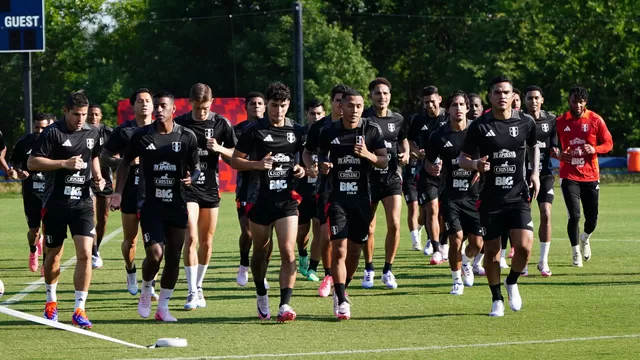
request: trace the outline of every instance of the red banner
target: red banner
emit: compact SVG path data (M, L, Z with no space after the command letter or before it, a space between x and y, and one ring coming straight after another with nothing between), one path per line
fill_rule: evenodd
M215 98L210 110L228 118L232 125L236 125L237 123L246 119L246 115L245 102L244 98ZM221 160L219 162L219 170L220 192L234 192L236 185L236 171ZM134 113L128 99L126 100L120 100L118 104L118 124L134 119ZM188 112L191 110L188 99L175 99L176 110L175 117Z

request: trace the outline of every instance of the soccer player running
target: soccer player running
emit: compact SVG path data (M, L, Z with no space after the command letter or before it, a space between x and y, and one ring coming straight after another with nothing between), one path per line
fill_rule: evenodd
M253 243L253 251L251 267L257 294L257 312L260 319L266 320L271 318L267 290L264 283L267 266L268 246L273 225L275 229L281 257L280 278L280 302L277 322L293 321L297 315L289 304L296 278L295 244L298 221L298 195L294 192L295 184L294 178L302 178L305 174L304 168L296 163L297 154L302 151L304 128L296 124L285 116L290 105L291 95L289 88L284 84L276 82L269 85L266 92L267 110L267 121L256 122L247 128L236 146L231 163L233 167L240 171L258 170L260 181L260 187L256 202L248 213ZM257 160L250 160L245 157L254 152Z
M109 215L109 196L113 193L112 170L109 166L101 166L101 174L105 181L105 188L101 190L93 186L91 188L94 199L94 210L96 217L96 232L94 242L92 249L92 266L94 269L103 267L103 262L100 256L99 249L101 243L105 235L107 223ZM103 147L109 139L113 131L113 129L101 123L103 117L101 105L95 104L90 104L87 119L87 123L99 129L100 139L100 146Z
M27 167L27 163L29 156L32 152L33 146L46 127L50 125L55 119L52 114L39 113L35 115L33 122L33 132L20 138L15 145L10 160L13 169L11 172L11 178L22 180L22 194L24 211L29 230L27 234L27 239L30 251L29 260L29 267L32 272L38 271L38 256L42 254L42 235L40 231L41 220L42 200L45 189L45 174L42 172L29 171Z
M510 306L513 311L519 311L522 306L522 300L518 288L517 281L528 261L533 240L533 224L529 202L529 190L525 177L525 156L528 155L532 166L529 186L533 188L533 198L537 197L539 186L539 150L536 145L536 130L534 120L528 115L515 111L511 106L513 99L513 86L511 80L503 75L492 79L489 88L490 100L492 109L474 121L469 127L459 159L460 168L485 173L485 182L480 194L479 211L482 225L485 229L484 244L485 252L484 265L493 300L490 316L504 316L504 301L501 293L499 257L501 245L501 234L508 230L515 249L510 272L505 281ZM475 158L474 153L479 153L480 158Z
M247 215L248 210L252 207L255 202L259 180L253 171L238 171L236 178L236 194L237 212L241 233L239 238L240 258L240 263L237 275L237 285L244 287L248 283L250 263L249 256L252 243L251 232ZM235 125L234 129L237 140L241 138L248 126L254 122L263 118L265 110L265 106L264 95L258 92L250 92L245 98L245 106L247 113L247 119Z
M386 168L388 164L386 148L380 126L371 119L361 117L364 107L363 97L354 89L348 89L343 92L341 106L343 115L341 120L332 123L321 131L319 142L319 168L322 173L328 175L332 190L329 196L328 216L333 247L332 273L335 279L334 304L334 315L342 321L351 318L350 304L346 296L346 289L357 269L362 249L367 242L370 223L373 214L370 210L371 190L370 179L373 168Z
M121 245L122 254L125 261L125 269L127 273L126 282L128 292L132 295L137 295L139 290L135 262L139 221L138 216L138 188L140 179L139 168L139 159L134 159L130 164L130 169L124 185L120 206L121 220L123 231L123 241ZM122 124L114 129L111 136L104 146L101 156L101 164L116 169L120 163L125 150L129 145L133 133L143 127L152 123L153 107L152 93L149 89L141 88L133 93L128 101L133 108L135 118ZM153 299L158 300L152 287Z
M334 283L331 273L331 265L332 249L327 221L327 214L328 200L331 190L329 180L327 176L319 175L314 170L318 168L317 154L318 148L319 134L323 128L341 119L342 115L341 101L343 92L347 90L346 86L342 84L336 84L331 91L331 113L320 120L315 122L310 128L308 133L302 158L306 167L309 171L308 177L318 176L316 200L317 209L314 217L318 219L320 224L320 236L319 241L312 241L309 267L307 275L307 279L311 281L320 281L316 273L318 264L322 260L324 271L324 277L318 289L318 295L321 297L328 297L331 293Z
M36 141L27 162L28 169L34 172L45 172L45 191L43 197L42 208L45 243L48 249L44 264L44 273L46 292L45 318L54 321L58 319L56 289L60 272L60 261L62 257L64 240L67 236L67 227L70 231L76 248L76 264L74 276L75 305L71 323L82 328L91 328L92 324L86 315L85 306L92 274L91 253L95 231L92 199L90 195L90 182L94 182L99 190L103 189L105 182L101 175L99 158L100 150L98 129L86 123L89 101L83 93L77 92L71 94L66 98L64 106L64 119L56 122L46 128Z
M552 275L548 262L548 257L551 239L551 211L554 198L554 182L553 167L551 161L552 156L557 157L558 153L558 140L556 130L556 116L542 109L544 103L544 99L542 89L537 86L533 85L527 87L525 91L525 102L527 113L535 119L536 123L536 132L538 148L540 149L540 188L537 200L540 213L540 224L538 232L540 243L540 258L537 267L543 277L548 277ZM528 173L531 173L531 165L528 164Z
M583 267L582 256L586 262L591 259L590 237L596 227L598 215L599 191L599 173L598 154L605 154L611 151L613 146L612 137L602 117L586 108L588 100L588 94L586 89L582 87L574 87L569 91L568 102L570 110L556 119L557 130L561 151L559 155L561 187L568 212L568 219L567 230L573 253L573 266ZM581 213L580 208L581 203L585 214L584 232L580 233L579 225Z
M309 268L309 254L307 250L307 246L309 241L309 231L312 230L314 241L320 243L320 223L316 216L317 172L317 166L312 166L314 167L305 169L307 174L298 183L296 191L302 198L302 200L298 207L299 216L298 223L297 243L299 259L299 265L298 270L303 276L307 277ZM305 136L305 145L307 135L311 126L325 116L324 104L319 99L311 99L305 105L305 115L306 119ZM317 275L313 274L316 277L309 280L313 281L318 281ZM309 176L310 172L314 172L313 176ZM317 250L321 247L316 246Z
M483 245L483 233L479 215L475 207L478 196L478 184L479 174L474 170L464 170L458 164L458 157L463 146L468 127L471 122L466 117L469 107L469 100L464 92L458 90L450 95L445 104L449 114L449 122L431 134L427 150L427 163L432 164L439 158L442 163L442 175L439 167L430 166L431 175L436 176L441 175L444 179L444 189L441 195L442 211L446 231L449 238L449 263L453 280L451 295L462 295L464 291L464 286L473 286L474 276L471 260L478 254ZM462 253L464 237L468 237L469 244Z
M187 299L184 307L187 311L206 307L206 301L203 294L203 281L210 261L212 250L212 244L217 224L220 199L218 179L218 162L221 155L225 161L229 161L236 143L235 133L228 119L209 110L213 101L211 88L207 85L199 83L191 87L189 101L193 110L175 119L175 123L193 131L196 135L201 173L197 180L185 189L188 215L188 234L184 246L184 262L188 291Z
M361 287L368 289L374 287L374 273L373 257L375 241L374 236L376 225L376 212L378 204L382 202L385 211L387 228L385 243L385 262L381 279L384 285L389 289L396 289L398 285L395 277L392 272L392 265L395 259L400 240L400 227L402 204L402 188L401 167L408 163L410 153L403 116L388 109L391 98L391 83L385 78L376 78L370 83L368 88L372 106L364 112L364 116L369 118L380 126L387 151L388 166L381 169L376 168L370 177L371 185L371 202L372 220L370 224L367 244L364 249L365 269Z
M153 114L156 121L140 129L133 134L116 172L116 188L111 200L111 207L115 209L120 208L131 164L135 159L140 158L140 197L141 201L139 213L146 255L143 265L143 285L138 305L138 313L143 318L149 318L151 311L152 284L164 257L165 263L161 278L161 289L155 319L159 321L170 322L178 321L169 312L168 305L178 279L182 249L187 234L188 214L185 189L198 180L200 176L200 169L197 138L192 131L174 122L173 115L176 109L173 95L167 92L158 92L153 95Z

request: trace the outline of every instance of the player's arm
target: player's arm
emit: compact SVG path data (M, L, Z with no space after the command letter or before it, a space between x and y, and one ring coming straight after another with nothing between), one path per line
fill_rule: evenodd
M106 183L106 181L102 176L101 166L100 159L101 148L100 143L100 138L99 136L94 139L94 145L91 156L92 161L91 165L92 169L92 178L98 189L103 190Z
M126 142L122 136L122 128L116 128L112 133L103 148L100 154L100 161L102 166L113 168L117 168L121 161L122 160L118 154L124 149L126 148Z
M216 147L211 150L218 152L222 157L223 161L229 164L235 147L237 143L237 140L234 129L226 118L224 118L224 132L222 138L222 143L219 145L215 139L208 139L213 141Z
M310 127L309 132L307 135L304 149L302 153L302 162L306 168L310 168L314 167L313 154L319 147L319 139L321 131L319 133L317 130L318 126L314 124Z
M478 140L482 136L479 131L479 128L474 121L470 126L466 136L465 137L463 148L458 158L458 162L460 167L467 170L476 170L479 172L486 172L490 170L490 164L486 155L479 159L473 159L470 154L476 153L479 147Z
M235 169L239 171L264 170L270 169L273 161L271 157L271 151L262 159L257 161L247 159L247 154L253 151L255 147L254 138L254 132L252 129L248 129L239 141L234 150L231 160L231 166Z
M373 151L374 152L369 151L366 145L367 141L361 144L356 144L354 150L355 154L360 157L365 159L372 163L374 167L382 169L386 168L388 165L387 152L383 137L382 132L379 126L374 126L374 128L370 145Z
M18 179L23 180L29 176L29 174L26 169L22 169L22 165L25 160L26 152L24 149L24 142L21 138L15 145L12 152L12 155L9 161L9 167L12 168L8 173L9 177L13 179Z
M597 123L596 135L597 137L597 144L595 147L595 152L598 154L605 154L611 151L613 147L613 143L612 136L607 127L603 119L599 118L599 120Z
M27 161L27 166L29 170L47 172L61 169L80 170L82 167L83 162L81 156L75 156L65 160L57 160L49 158L54 146L54 134L51 130L51 128L47 128L39 137L33 148L32 152Z
M187 173L185 178L181 180L184 185L189 186L198 179L201 173L200 166L198 150L197 141L196 136L189 132L189 138L188 147L190 155L187 160Z
M551 156L557 158L559 154L560 144L559 146L559 141L557 133L556 125L556 121L555 118L552 122L550 132L550 138Z
M540 187L539 173L540 155L540 150L537 145L537 141L535 120L531 119L530 125L530 129L526 141L526 152L529 157L529 161L532 168L532 172L530 176L529 183L529 187L533 189L533 193L532 198L535 199L537 198Z
M433 176L439 176L442 166L441 164L435 164L436 161L440 154L440 151L437 142L437 136L433 135L437 132L433 132L431 135L427 144L426 154L424 164L423 166L425 171L429 174Z
M122 158L117 168L115 177L116 187L114 191L114 197L111 202L117 197L121 197L127 180L132 162L139 157L142 152L141 137L142 139L142 130L138 130L131 138L130 145L126 147ZM118 202L117 206L112 206L112 208L118 208L119 204Z

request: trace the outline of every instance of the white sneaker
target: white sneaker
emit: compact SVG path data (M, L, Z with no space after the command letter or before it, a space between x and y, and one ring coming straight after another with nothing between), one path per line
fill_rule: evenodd
M583 265L582 258L580 253L574 253L573 256L573 261L572 266L577 267L583 267Z
M137 295L139 290L138 285L137 278L137 274L135 273L127 273L127 289L129 293L133 296Z
M591 257L591 250L589 240L591 235L590 234L582 233L579 240L580 240L579 245L580 243L580 249L583 255L585 261L589 261Z
M374 285L374 281L375 273L374 271L370 271L364 270L364 275L361 286L366 289L372 289Z
M460 283L453 283L452 289L450 292L451 295L463 295L464 289L464 285Z
M264 286L266 290L269 290L270 289L269 282L268 284L266 277L264 280Z
M206 308L206 300L203 295L203 289L200 287L198 287L197 290L197 307L200 308Z
M396 289L398 285L397 284L395 276L393 275L391 271L387 273L382 275L381 279L384 285L389 289Z
M433 247L431 241L427 240L427 242L423 250L423 254L427 256L429 256L433 254Z
M537 266L537 267L540 272L542 277L548 277L552 276L552 273L547 263L541 262L539 262Z
M101 268L103 265L103 261L101 258L99 252L97 256L93 256L92 254L92 268L94 269Z
M151 300L154 301L158 301L159 297L159 296L155 291L155 289L152 285L151 290Z
M246 286L247 282L248 284L249 276L248 274L249 268L242 265L240 265L238 269L237 278L237 284L242 287Z
M156 313L155 314L155 318L157 321L168 322L177 322L177 319L171 315L168 309L157 309Z
M474 274L480 276L486 276L486 273L484 267L481 265L479 264L475 266L474 265L473 270Z
M349 302L345 302L341 304L338 304L338 300L336 295L334 295L334 315L340 320L346 320L350 319L350 304Z
M528 266L527 264L523 270L522 269L521 276L526 276L524 277L528 276L529 272L528 274Z
M415 251L421 251L423 249L420 240L416 239L412 239L412 250Z
M507 286L506 279L505 280L505 285L507 292L510 307L513 311L517 311L521 310L522 306L522 301L518 288L518 284L508 285Z
M500 268L503 269L508 269L509 267L509 265L507 263L505 258L501 258L500 261Z
M438 265L443 263L443 257L441 252L439 251L435 251L437 252L434 252L431 259L430 260L430 264L433 265Z
M277 317L277 322L282 323L295 320L296 316L297 316L295 312L292 308L292 307L287 304L283 304L279 309L279 311Z
M503 301L499 300L497 300L493 302L491 311L489 314L490 317L503 317L504 315L504 305Z
M447 244L441 246L441 251L440 251L442 255L443 261L444 262L448 262L449 256L449 245Z
M474 282L474 272L470 263L465 265L463 263L462 268L462 279L465 286L469 286L469 287L473 286Z
M259 319L264 320L268 320L271 318L268 295L260 296L258 294L257 299L257 311Z
M197 300L198 300L197 296L197 292L189 292L187 298L184 308L186 310L195 310L197 307Z
M138 313L141 317L146 319L150 316L151 310L151 298L150 294L144 295L146 294L141 294L139 299L138 306Z

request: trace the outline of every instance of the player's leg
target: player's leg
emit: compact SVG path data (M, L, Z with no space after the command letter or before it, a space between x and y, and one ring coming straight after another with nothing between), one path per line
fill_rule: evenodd
M563 179L561 181L561 187L568 215L567 232L571 244L573 256L573 261L572 265L578 267L582 267L582 257L579 245L579 233L580 235L579 224L581 215L580 206L580 200L581 196L580 185L576 182L571 180Z
M436 265L440 264L444 261L440 247L440 233L439 210L439 205L437 196L433 194L434 190L437 192L437 186L431 186L427 189L427 193L431 193L428 200L423 206L425 214L425 222L433 249L433 254L429 264Z
M417 251L422 251L421 238L421 229L422 227L420 223L417 191L415 182L415 178L403 178L402 187L405 201L407 205L407 224L409 229L412 242L412 250Z
M64 241L67 236L67 226L70 215L68 210L47 211L49 209L42 209L42 220L44 228L45 242L47 254L43 263L46 297L46 302L44 312L44 318L54 321L58 321L57 304L57 286L60 273L60 264L64 249L63 247Z
M512 259L511 269L509 274L505 280L505 286L507 290L510 306L513 311L517 311L521 309L522 303L517 284L518 279L527 265L530 258L533 241L533 224L530 206L523 200L522 202L508 207L503 214L503 221L508 225L504 226L508 228L513 247L515 248L515 253Z
M589 261L591 257L590 237L596 228L598 218L599 196L599 181L591 182L580 183L581 194L581 199L585 217L584 230L580 237L580 245L582 249L583 256L585 261Z
M313 241L311 242L310 251L309 265L306 276L307 280L312 281L320 281L316 273L321 257L321 229L320 220L314 215L311 220L311 226L313 237Z
M369 225L368 232L368 238L367 243L363 246L363 250L365 263L365 268L362 282L361 284L363 288L368 289L373 288L374 285L375 271L373 263L373 256L375 245L375 232L377 220L377 216L376 213L378 205L378 201L372 201L377 199L372 198L371 211L372 219ZM371 192L374 192L373 188Z
M266 209L263 211L258 211L254 206L249 213L250 223L250 229L252 237L253 247L253 253L251 259L250 265L256 290L257 298L257 310L259 319L267 320L271 318L269 306L267 291L264 280L266 275L267 267L267 263L269 255L269 249L271 241L271 231L270 213Z
M509 268L509 265L508 265L506 260L507 256L507 252L509 241L509 236L510 238L509 231L505 228L501 234L500 233L501 239L500 264L500 268L505 269Z
M212 253L213 240L217 227L219 212L219 208L217 204L211 206L215 207L208 207L209 205L205 204L206 207L200 207L198 226L199 230L199 244L197 254L198 259L196 283L198 298L197 306L201 308L207 307L203 292L203 284L206 273L208 269Z
M92 248L92 264L93 268L102 268L103 262L100 256L99 249L102 241L103 241L106 231L107 224L109 216L110 198L106 197L107 196L96 195L94 199L94 206L96 217L96 225L95 232L96 232L94 244Z
M38 257L42 255L43 247L43 242L42 235L40 231L41 220L42 202L40 198L30 193L23 193L23 203L24 211L28 227L27 239L30 252L29 257L29 265L30 271L35 272L38 270L39 263L38 262Z
M74 275L75 301L74 313L72 317L72 323L77 326L84 328L91 328L92 324L88 319L85 310L85 305L87 298L92 275L92 260L91 256L94 239L95 225L95 215L92 206L71 211L71 217L69 220L69 227L74 242L76 253L76 262Z
M281 263L279 279L280 287L280 300L278 316L277 318L278 322L284 322L294 320L297 315L289 305L296 278L296 269L295 248L298 219L297 215L282 217L275 221L274 225L281 259Z
M441 209L444 219L444 228L445 232L448 237L450 247L448 248L449 265L452 277L452 289L450 292L451 295L462 295L464 291L464 288L462 272L462 245L464 240L464 236L460 216L461 218L461 210L457 204L452 202L446 202Z
M198 202L194 201L189 201L187 204L188 217L187 234L184 243L184 260L185 275L188 289L187 300L184 306L185 310L193 310L197 308L197 280L198 258L197 247L199 240L199 224L200 208Z
M504 316L504 300L501 292L500 265L501 235L504 227L502 218L503 214L500 209L489 205L483 202L479 208L479 212L482 226L485 228L484 255L484 266L488 283L492 296L492 309L488 316Z
M237 285L244 287L248 282L248 274L250 266L250 261L249 259L252 242L252 236L248 218L246 215L248 211L251 206L244 202L237 201L238 203L238 219L241 232L239 238L240 260L237 276Z
M183 215L184 220L175 219L167 222L165 226L166 242L164 248L164 265L161 277L160 297L158 301L158 307L154 318L159 321L170 322L174 322L178 320L171 315L168 308L169 302L174 291L178 279L180 266L180 260L187 232L187 214Z
M309 255L307 250L309 241L309 233L311 229L311 219L312 211L315 210L313 206L315 204L306 197L298 206L298 210L299 214L298 219L296 242L298 250L299 261L298 270L302 275L306 277L309 269Z
M341 204L334 203L329 206L328 213L329 221L331 228L332 254L332 273L335 283L334 285L335 289L333 298L334 304L334 315L339 319L348 319L350 316L350 309L346 297L346 289L348 282L347 255L348 241L347 239L349 227L349 223L345 209ZM365 233L368 231L368 223L364 229ZM358 258L355 265L357 267Z
M462 276L463 282L465 286L472 286L474 282L474 272L472 260L479 257L480 252L484 245L483 236L484 231L481 224L479 215L475 207L474 200L460 203L461 207L460 218L463 233L467 235L468 243L461 254Z
M382 277L382 281L388 289L393 289L397 288L397 283L395 277L392 272L392 265L395 259L400 241L400 228L402 205L402 198L400 194L383 197L382 202L385 212L387 227L387 231L385 241L385 262Z
M552 202L540 202L538 203L540 214L540 224L538 232L540 243L540 258L537 267L543 277L548 277L552 275L552 273L549 267L548 256L551 243L551 218Z
M127 273L127 289L131 295L136 295L138 292L138 287L135 260L136 253L139 222L137 214L133 213L125 213L123 209L121 212L121 219L123 231L123 241L121 245L121 249L125 264L125 269Z
M324 272L324 277L318 289L318 295L321 297L328 297L332 290L334 283L331 271L332 265L332 243L330 240L330 231L328 221L328 210L330 206L327 196L319 196L317 207L319 216L320 230L321 255Z

